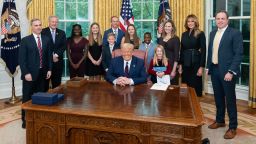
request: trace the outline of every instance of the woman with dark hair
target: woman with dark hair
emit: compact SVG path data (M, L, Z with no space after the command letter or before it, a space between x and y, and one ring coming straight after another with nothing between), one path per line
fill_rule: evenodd
M134 49L139 49L139 47L141 43L141 42L138 36L137 35L136 29L134 25L133 24L129 24L127 28L127 32L126 30L125 35L122 39L121 42L121 44L126 43L130 43L134 45Z
M89 43L88 56L86 60L86 66L85 75L90 76L104 75L104 71L102 65L102 36L100 32L100 28L99 24L94 22L94 23L91 24L90 28L89 37L88 35Z
M85 59L87 54L88 40L82 36L82 32L81 25L77 24L74 24L72 28L72 31L71 36L67 41L67 53L69 61L69 66L70 78L76 77L76 76L80 77L84 77L84 73L85 69L84 61Z
M176 37L176 28L174 23L172 20L168 20L164 23L163 28L162 35L159 39L158 43L164 47L166 54L166 56L169 60L170 66L171 64L172 70L170 75L171 79L171 84L177 85L178 83L178 75L176 75L176 72L179 59L180 44L180 40L179 39L177 35Z
M206 52L206 40L204 32L199 29L199 25L198 18L194 15L192 14L187 16L185 22L184 26L187 30L182 34L181 43L180 62L179 69L179 73L182 74L182 82L187 84L189 86L195 88L195 90L197 94L198 97L202 96L202 78L203 70L205 66Z

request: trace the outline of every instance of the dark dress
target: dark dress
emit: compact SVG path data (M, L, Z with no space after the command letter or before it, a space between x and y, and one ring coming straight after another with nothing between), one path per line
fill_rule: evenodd
M152 83L157 83L157 80L156 71L152 68L157 67L165 67L163 63L162 65L162 61L159 60L158 63L158 65L153 65L153 59L152 59L149 66L148 73L149 75L150 73ZM171 67L169 63L168 64L166 68L166 72L165 70L164 73L166 75L170 75L171 71Z
M98 66L93 64L91 60L87 57L86 62L86 66L85 75L89 76L93 76L102 75L104 74L104 70L103 69L102 64ZM89 51L91 55L94 60L98 60L101 57L102 53L102 45L98 45L97 42L94 41L94 44L91 46L89 46Z
M70 48L70 56L72 60L73 63L76 64L81 60L84 55L85 52L88 45L88 40L86 38L82 38L78 43L75 43L73 39L69 38L68 40L68 44ZM77 77L75 76L84 77L85 66L83 62L82 62L79 67L78 69L74 69L69 63L69 66L70 78Z
M197 72L200 67L205 67L206 51L206 40L204 32L202 32L196 37L194 37L194 31L192 31L190 35L188 30L182 34L181 44L180 61L179 63L182 65L183 72L182 73L182 82L187 84L189 86L195 88L197 95L198 96L202 96L202 76L197 76Z
M179 62L179 57L180 45L180 41L178 37L176 36L172 37L174 38L170 38L166 43L161 36L161 38L159 38L158 44L163 46L165 50L166 54L166 56L169 60L170 65L173 69L174 62ZM171 80L171 84L176 85L178 85L178 74L176 71L176 76Z

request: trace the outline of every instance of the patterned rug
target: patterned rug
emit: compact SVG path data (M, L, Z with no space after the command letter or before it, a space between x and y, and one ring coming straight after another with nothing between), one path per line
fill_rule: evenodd
M247 132L251 134L256 136L256 117L246 114L238 112L238 128ZM210 119L214 120L215 118L216 109L214 105L201 102L200 103L201 107L205 117L209 119ZM226 113L225 121L228 122L228 118Z
M21 118L21 107L19 104L18 106L14 106L9 108L7 108L0 110L0 126L12 121L16 120Z

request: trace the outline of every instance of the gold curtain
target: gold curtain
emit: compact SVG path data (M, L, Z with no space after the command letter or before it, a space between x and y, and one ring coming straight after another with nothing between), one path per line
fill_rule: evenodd
M94 0L94 21L98 23L99 23L102 35L103 35L104 30L109 29L111 26L111 18L112 16L116 16L119 17L120 13L121 4L122 0Z
M256 25L256 0L251 0L251 7L250 24L250 29L252 30L250 34L250 71L249 82L250 80L249 87L249 107L254 108L256 108L256 79L255 75L256 71L256 40L256 31L255 33Z
M183 32L185 31L184 24L186 16L190 14L194 14L198 17L199 21L200 29L203 30L204 30L205 25L204 24L205 19L204 10L205 4L204 0L169 0L169 2L172 14L172 19L173 19L177 29L177 35L180 37L182 33Z
M50 15L54 15L55 13L55 4L54 0L33 0L28 4L27 11L27 16L29 21L34 18L39 18L42 22L42 27L47 27L48 25L48 18Z

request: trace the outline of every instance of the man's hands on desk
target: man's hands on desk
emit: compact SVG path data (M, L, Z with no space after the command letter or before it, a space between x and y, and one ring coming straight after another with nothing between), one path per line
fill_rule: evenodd
M132 85L132 82L130 78L124 77L118 77L116 80L116 85L124 86L127 85Z

